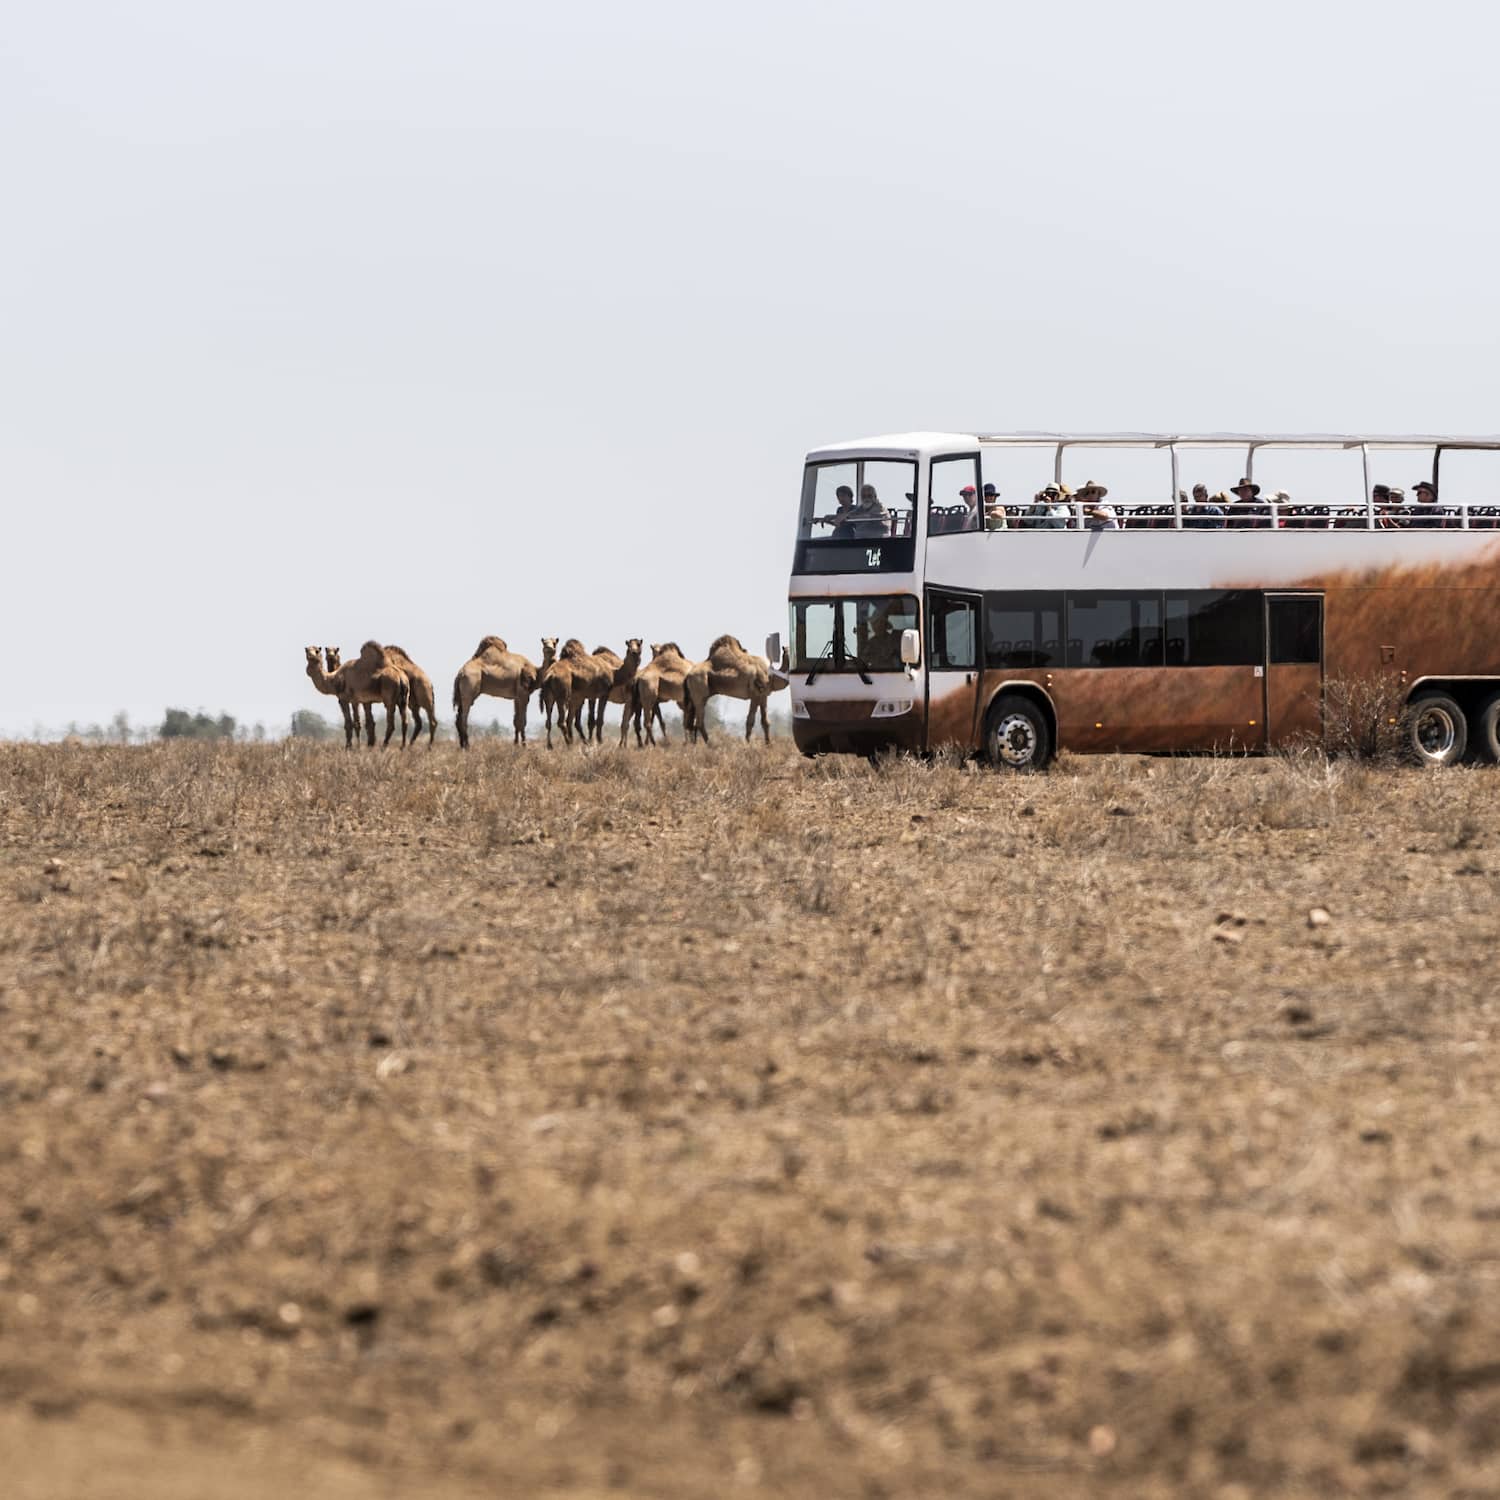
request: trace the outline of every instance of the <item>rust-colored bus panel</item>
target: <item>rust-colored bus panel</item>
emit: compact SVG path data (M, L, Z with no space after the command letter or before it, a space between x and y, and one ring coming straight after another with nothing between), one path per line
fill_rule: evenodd
M1274 747L1307 742L1321 743L1323 732L1322 698L1323 678L1322 669L1317 663L1272 665L1268 667L1265 687L1267 744Z
M1225 667L1083 668L1040 670L989 670L983 675L982 700L987 708L1002 683L1027 681L1043 687L1056 707L1060 748L1083 752L1256 749L1264 744L1264 686L1253 665Z
M1058 714L1060 747L1083 751L1153 751L1179 749L1255 748L1263 744L1263 685L1253 666L1182 668L1081 668L1056 671L1053 692Z
M972 681L952 688L940 697L931 698L928 710L927 743L931 750L946 745L974 749L979 748L980 732L975 723L976 687Z

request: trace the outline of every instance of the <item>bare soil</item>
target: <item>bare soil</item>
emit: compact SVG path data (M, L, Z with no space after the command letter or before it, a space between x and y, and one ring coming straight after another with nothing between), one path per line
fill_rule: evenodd
M1500 1495L1500 1125L1493 970L1500 874L1500 778L1481 769L1428 774L1306 759L1068 761L1047 777L1011 780L954 762L801 761L784 746L587 752L484 746L384 754L315 747L0 748L0 1441L8 1496L370 1495L1183 1496Z

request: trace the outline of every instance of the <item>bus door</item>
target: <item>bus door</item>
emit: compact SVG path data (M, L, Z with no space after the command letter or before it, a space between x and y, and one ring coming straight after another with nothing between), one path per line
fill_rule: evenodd
M977 743L975 725L979 680L980 626L980 595L950 590L929 589L926 598L925 656L926 660L926 744L929 750L946 744L971 748Z
M1264 672L1264 716L1268 748L1310 738L1321 743L1323 731L1323 595L1308 593L1267 593L1265 597L1266 619L1266 662Z

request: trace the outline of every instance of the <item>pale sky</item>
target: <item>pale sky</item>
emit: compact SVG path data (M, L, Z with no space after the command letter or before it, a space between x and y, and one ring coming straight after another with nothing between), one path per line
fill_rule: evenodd
M675 637L692 656L727 629L753 646L783 626L802 454L822 442L909 429L1497 431L1493 71L1500 12L1476 3L861 3L376 3L20 0L0 34L0 475L7 525L3 620L12 650L0 733L199 706L279 729L299 706L332 711L302 675L304 644L398 641L433 675L445 705L454 672L486 632L535 657L544 633L607 644Z

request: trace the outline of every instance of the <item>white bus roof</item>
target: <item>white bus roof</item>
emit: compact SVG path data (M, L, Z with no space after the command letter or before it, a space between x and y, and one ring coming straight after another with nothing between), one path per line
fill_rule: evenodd
M1500 449L1500 435L1382 435L1227 433L1192 434L1019 432L1015 433L968 433L914 432L886 435L827 445L808 453L809 460L854 451L912 457L925 450L973 447L1105 447L1109 448L1222 447L1280 447L1324 450L1456 448Z

